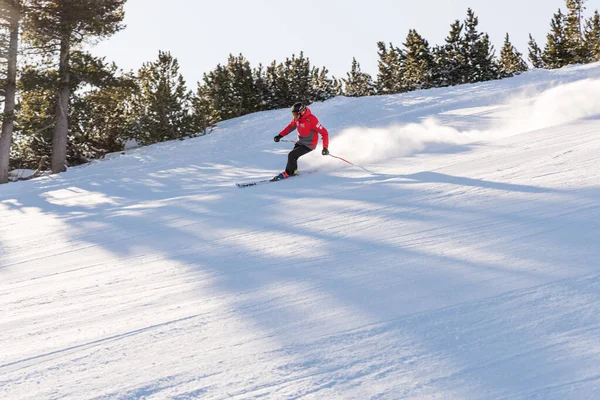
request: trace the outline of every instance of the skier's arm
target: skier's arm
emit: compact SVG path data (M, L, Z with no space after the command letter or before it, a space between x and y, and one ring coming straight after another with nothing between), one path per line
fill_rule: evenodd
M315 130L321 134L324 148L328 148L329 142L328 132L326 128L324 127L317 121L317 122L315 126Z
M283 137L296 130L296 124L295 120L293 120L278 134Z

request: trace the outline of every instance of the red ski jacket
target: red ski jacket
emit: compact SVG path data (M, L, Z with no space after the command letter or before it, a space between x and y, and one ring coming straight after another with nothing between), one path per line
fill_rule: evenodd
M295 118L278 134L283 137L297 129L298 131L298 141L296 142L314 150L318 143L318 136L317 132L321 134L323 142L323 147L327 148L329 143L328 132L319 122L316 116L313 115L307 106L306 110L299 120Z

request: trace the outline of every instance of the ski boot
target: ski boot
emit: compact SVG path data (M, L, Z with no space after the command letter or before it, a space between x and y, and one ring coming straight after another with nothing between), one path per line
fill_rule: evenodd
M289 177L289 173L288 175L286 171L283 171L283 172L272 178L271 181L277 181L285 179Z

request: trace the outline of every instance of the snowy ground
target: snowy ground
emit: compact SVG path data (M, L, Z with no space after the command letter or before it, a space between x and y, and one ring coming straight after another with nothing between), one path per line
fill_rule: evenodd
M64 174L0 186L0 398L5 399L515 399L600 399L600 107L600 63L554 71L532 71L514 79L400 95L355 99L337 98L311 107L331 133L330 152L365 166L371 174L315 151L301 160L300 169L320 168L318 173L258 187L239 189L233 183L273 176L283 168L290 143L273 144L272 137L290 120L288 110L266 112L227 121L206 137L133 150L120 157L75 168Z

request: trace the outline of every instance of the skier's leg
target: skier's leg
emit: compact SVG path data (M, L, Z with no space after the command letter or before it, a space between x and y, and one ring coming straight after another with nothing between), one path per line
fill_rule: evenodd
M288 155L288 161L285 172L289 175L293 175L298 167L297 162L300 157L313 150L301 144L296 144L293 149Z

